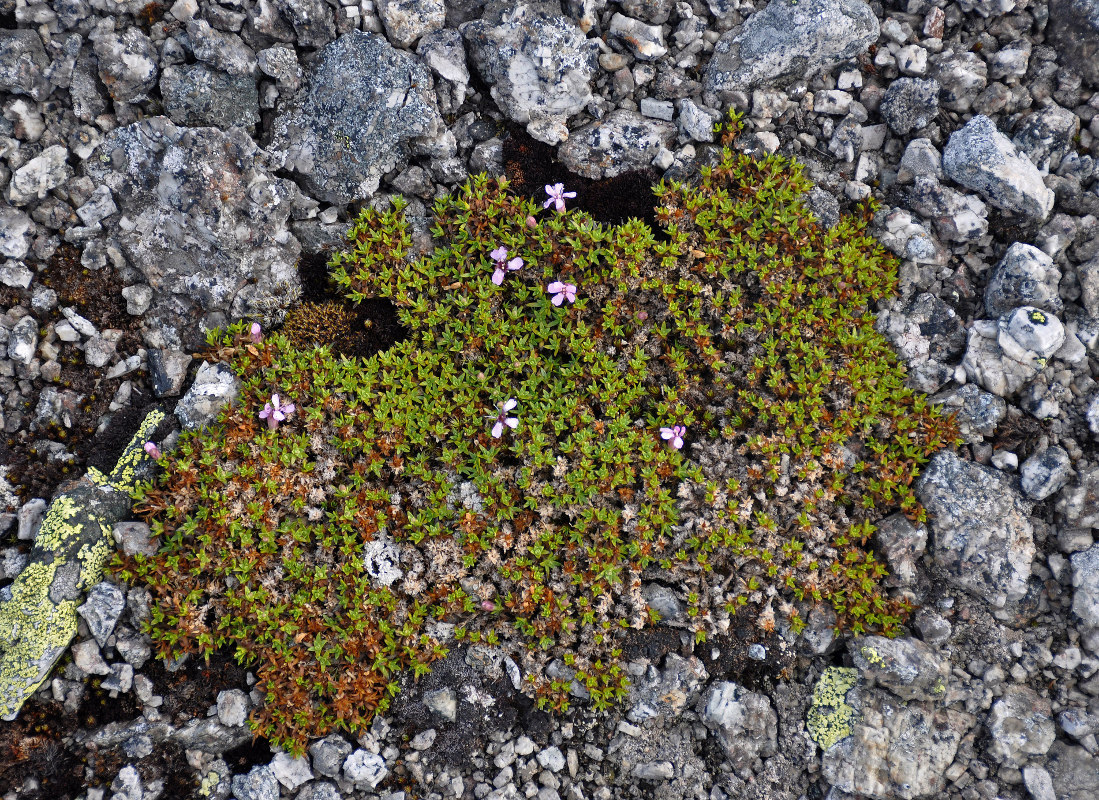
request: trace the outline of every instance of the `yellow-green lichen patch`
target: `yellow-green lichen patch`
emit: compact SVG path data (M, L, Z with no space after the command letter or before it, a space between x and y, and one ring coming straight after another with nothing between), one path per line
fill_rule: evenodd
M860 651L861 656L871 665L878 667L885 667L885 662L878 652L873 648L869 646L863 646Z
M139 467L149 463L150 459L144 448L145 443L164 419L166 414L158 409L150 412L145 418L119 458L109 477L109 485L122 492L131 493L139 481L148 477L141 474Z
M814 688L812 704L807 715L807 726L813 740L825 751L851 733L851 725L856 715L855 709L846 702L846 694L858 683L858 670L850 668L831 667L825 670L820 679Z

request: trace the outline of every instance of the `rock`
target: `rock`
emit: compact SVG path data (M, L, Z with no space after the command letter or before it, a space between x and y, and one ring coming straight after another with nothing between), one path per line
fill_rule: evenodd
M153 539L150 527L145 523L133 521L117 523L113 528L113 537L115 542L120 548L124 555L131 556L140 553L147 556L154 555L158 548Z
M949 662L941 660L928 644L909 637L893 639L877 636L854 639L849 646L853 661L868 686L879 685L903 700L938 700L944 696L950 672Z
M560 749L555 746L551 746L540 751L536 757L538 762L544 769L548 769L552 772L560 772L565 766L565 758Z
M938 97L940 90L938 82L933 79L898 78L889 85L879 107L879 112L891 130L902 136L925 127L938 115Z
M141 778L137 769L132 765L125 765L119 772L109 788L114 793L111 800L142 800L144 794Z
M673 764L668 761L655 761L635 765L632 771L632 775L637 778L643 780L669 780L673 778L675 774L675 769Z
M687 706L695 702L708 675L702 663L696 658L686 659L671 652L666 658L663 669L649 668L643 676L639 675L632 677L626 703L628 707L627 720L639 724L654 718L674 719L683 713Z
M934 559L948 572L950 583L987 601L996 611L1025 597L1035 551L1029 514L1032 506L1023 499L1010 478L999 471L960 459L951 451L940 451L932 459L918 479L917 496L929 513L929 527L932 533Z
M1023 769L1024 784L1033 800L1058 800L1050 774L1043 768L1039 766L1028 766Z
M620 109L573 132L569 139L558 148L558 158L570 170L588 178L595 179L612 177L628 171L646 168L662 147L668 147L675 140L676 130L674 125L645 118L634 112Z
M410 48L424 35L443 28L445 24L446 8L443 0L378 0L375 6L389 39L396 47Z
M28 215L17 209L5 206L0 208L0 256L12 259L22 259L29 251L32 237L35 231L35 224Z
M120 664L116 663L109 666L109 673L101 682L101 688L109 692L117 692L123 694L128 693L131 689L133 684L134 668L128 663Z
M178 128L165 117L154 117L111 131L84 166L90 178L109 187L122 214L104 226L119 245L127 261L143 273L156 298L150 312L156 320L157 335L152 346L181 348L181 338L199 338L201 317L196 318L195 307L220 320L253 316L281 321L280 311L292 300L300 284L296 268L300 245L287 229L292 201L299 193L292 181L276 177L266 166L267 155L240 129Z
M694 141L703 142L712 142L714 138L714 126L721 118L719 113L695 103L692 99L684 98L676 103L679 114L678 122L681 136Z
M911 260L919 264L946 264L947 254L941 244L936 240L927 227L916 222L911 214L904 209L896 208L875 216L877 234L883 245L900 257ZM839 220L837 202L835 222Z
M101 648L107 646L107 641L114 629L125 607L125 601L122 591L113 583L105 581L97 584L89 591L85 603L77 608L77 612L84 618L92 635Z
M642 98L640 105L640 110L643 117L657 119L671 122L674 118L674 104L670 101L659 100L650 97Z
M778 721L768 696L748 690L736 683L723 681L714 684L709 693L701 718L708 728L717 731L719 740L725 754L735 769L748 769L757 759L771 757L777 750L777 737Z
M96 335L86 340L84 350L86 363L93 368L101 368L109 364L115 355L115 351L117 344L117 339L108 338L104 335Z
M449 687L431 691L425 691L423 697L423 703L430 711L448 722L454 722L457 718L458 702L456 692Z
M1071 458L1063 448L1053 445L1040 452L1033 455L1024 461L1020 470L1020 481L1022 490L1029 498L1039 501L1047 498L1062 488L1072 476Z
M1099 796L1099 761L1082 747L1072 746L1057 740L1050 748L1047 754L1045 766L1052 778L1053 786L1058 800L1087 800Z
M934 703L904 702L882 690L857 687L846 694L851 714L848 724L849 733L825 751L822 760L823 776L835 789L880 800L906 800L926 796L941 796L945 783L944 774L954 759L961 739L974 723L972 715L937 707Z
M1099 318L1099 257L1078 265L1076 271L1081 290L1080 301L1090 317Z
M658 624L668 625L669 623L682 622L684 615L684 608L673 590L660 584L654 583L647 583L642 586L642 594L650 609L656 612L659 616Z
M404 164L414 139L435 135L441 125L428 69L411 54L396 50L381 36L354 30L324 48L308 70L306 84L275 119L269 147L286 152L286 167L299 173L315 199L338 205L370 198L376 191L383 175Z
M597 73L599 49L595 42L585 37L574 21L554 13L548 7L535 3L527 2L489 14L481 19L463 24L460 29L468 44L470 58L500 110L513 121L528 125L529 134L549 144L556 144L569 137L564 121L586 107L593 97L590 84Z
M173 350L154 348L148 351L148 364L149 376L153 390L157 397L176 396L182 391L183 384L186 379L188 367L193 359L191 355L180 350Z
M1003 326L998 322L980 320L970 329L966 353L962 363L968 379L975 382L988 391L1000 397L1013 395L1038 374L1042 368L1038 354L1028 354L1006 331L1006 318L1002 318ZM1007 354L1001 345L1001 341L1007 341L1013 353L1022 354L1025 361L1019 361Z
M69 151L61 145L52 145L14 171L8 187L8 200L15 206L27 205L33 201L45 199L48 192L63 184L71 178L73 173L67 162Z
M240 689L220 690L216 701L218 722L228 728L243 726L246 721L250 706L248 695Z
M344 774L347 779L357 784L361 784L368 788L373 789L383 780L388 773L384 760L381 756L359 748L350 754L343 763Z
M1099 85L1099 8L1094 0L1051 0L1049 7L1049 20L1046 35L1048 45L1054 47L1063 64L1094 85Z
M10 332L7 344L7 357L19 363L28 364L33 360L38 344L38 325L34 317L28 315L17 322Z
M857 0L807 0L797 3L771 2L741 25L725 33L716 44L711 58L704 72L704 102L711 107L721 107L731 102L733 93L811 77L826 65L856 56L878 38L880 29L876 16L869 6Z
M224 128L235 126L250 128L259 121L259 95L255 79L250 75L234 75L211 67L203 62L177 67L168 64L161 73L160 87L166 112L173 122L179 125L196 127L209 126Z
M232 789L233 797L237 800L279 800L279 784L270 765L256 765L245 775L234 775L232 779Z
M985 291L985 308L991 316L1000 317L1021 306L1031 306L1058 314L1063 308L1063 303L1057 293L1062 274L1050 257L1037 248L1025 243L1017 242L1012 244L994 270Z
M427 34L420 39L416 52L432 70L442 78L453 83L464 85L469 83L470 75L466 62L466 53L461 34L454 29L445 28Z
M622 0L619 4L626 15L636 18L653 25L661 25L667 22L675 5L674 0Z
M840 207L836 196L815 185L805 196L806 205L816 218L820 225L827 230L835 226L840 221Z
M128 27L121 34L110 32L95 39L93 47L98 63L99 77L114 100L129 103L141 102L148 99L148 93L156 86L158 51L153 41L136 27Z
M875 536L879 550L889 565L891 573L886 580L891 585L909 585L915 582L918 562L925 552L927 537L927 529L923 525L915 526L902 513L895 513L878 522Z
M993 740L987 751L992 758L1008 767L1022 767L1030 756L1041 756L1047 752L1055 739L1056 730L1051 714L1049 701L1041 697L1028 687L1012 685L1005 690L1003 695L992 707L986 724Z
M102 657L99 645L92 639L87 639L72 646L71 650L75 664L86 674L95 675L109 675L111 670Z
M264 74L275 79L278 90L285 97L292 97L301 86L303 71L299 64L296 51L291 47L284 45L276 45L256 53L257 66Z
M908 193L908 204L911 209L934 224L936 232L941 239L954 242L973 242L984 236L988 232L987 210L985 205L978 197L961 193L940 184L933 177L921 176L914 179L913 186Z
M343 763L352 753L352 746L341 736L337 734L332 734L327 737L311 744L308 749L312 760L312 765L315 772L324 776L334 778L338 777Z
M1099 528L1099 467L1094 467L1083 472L1075 483L1063 489L1056 505L1057 509L1071 526L1083 528Z
M239 380L227 365L220 363L216 365L204 361L196 375L193 384L175 408L175 413L184 429L190 431L200 430L213 422L217 417L222 407L235 401L239 394Z
M979 115L951 135L943 153L943 170L951 180L979 193L993 205L1004 210L1040 220L1047 218L1054 204L1054 193L1044 185L1041 174L1032 162L1018 152L1010 140L996 129L992 121L984 115Z
M341 795L336 786L329 782L325 781L315 781L305 785L296 796L295 800L341 800Z
M1080 119L1070 111L1053 104L1038 110L1024 118L1016 127L1012 141L1016 148L1027 156L1037 167L1044 174L1057 170L1063 159L1073 148L1074 137L1078 135L1080 128Z
M657 25L647 25L638 20L616 12L611 19L607 36L625 43L636 58L642 61L655 61L668 52L661 27Z
M0 30L0 91L27 95L38 101L44 100L51 90L51 86L44 74L50 64L50 59L43 46L41 38L36 30L30 28L19 30Z
M948 48L930 58L930 75L939 81L941 89L939 99L940 105L946 109L962 113L968 112L978 95L987 86L987 65L977 54L970 52L955 52Z
M1084 643L1092 652L1099 653L1099 545L1095 545L1083 551L1075 553L1070 557L1073 573L1073 614L1079 619Z
M233 33L216 30L207 22L201 19L190 19L186 26L187 35L195 58L230 76L254 76L257 69L257 60L254 53L241 37Z
M396 543L386 538L376 538L365 543L363 547L363 564L366 571L377 585L388 587L404 575L400 567L400 550Z
M898 170L897 177L898 183L908 183L917 177L924 176L939 181L943 176L940 153L927 138L917 138L909 142L903 155Z
M270 767L277 781L292 792L314 778L308 758L304 757L295 758L284 752L276 754L270 763Z
M1039 367L1063 345L1066 336L1064 326L1057 317L1050 313L1031 306L1021 306L1001 319L999 323L1000 333L997 341L1007 356L1022 363L1036 363Z

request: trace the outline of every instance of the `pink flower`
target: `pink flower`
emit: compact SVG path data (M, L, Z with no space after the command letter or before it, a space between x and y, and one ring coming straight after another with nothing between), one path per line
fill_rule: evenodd
M496 607L492 601L488 600L482 600L481 605L482 609L486 611L494 611Z
M574 284L564 283L560 281L554 281L547 286L547 291L555 296L551 297L551 302L556 306L560 306L566 298L570 303L575 302L576 298L577 287Z
M494 260L496 268L491 281L498 286L502 284L505 275L507 271L517 271L524 265L523 258L517 257L507 260L508 250L502 246L490 252L490 257Z
M683 437L686 432L685 426L680 425L676 425L672 427L663 427L660 429L661 435L664 440L669 440L672 447L677 450L682 448L684 443Z
M507 413L517 407L517 401L513 398L509 398L498 406L500 410L497 416L488 415L490 419L494 419L495 423L492 428L491 433L493 438L498 438L502 435L505 425L510 428L515 429L519 423L517 417L508 417Z
M250 335L251 341L255 344L261 343L262 339L262 330L260 325L257 321L251 324Z
M528 228L534 228L537 226L537 222L534 216L529 215L526 219L526 224Z
M151 458L156 460L161 458L161 453L155 443L151 441L147 441L144 445L144 450Z
M564 199L577 197L575 192L565 192L563 183L558 183L553 185L545 185L545 190L549 197L543 204L543 208L548 208L551 204L555 204L556 209L559 213L565 211L565 204Z
M278 428L279 423L286 419L287 416L295 411L295 405L291 403L281 405L278 393L272 395L271 402L265 404L264 409L259 412L259 419L267 419L269 429L274 430Z

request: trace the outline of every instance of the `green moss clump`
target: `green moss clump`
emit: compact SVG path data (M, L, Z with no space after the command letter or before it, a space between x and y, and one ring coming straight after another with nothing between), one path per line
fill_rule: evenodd
M850 630L892 632L910 609L879 586L885 570L867 546L877 518L894 509L922 519L911 485L920 464L956 435L951 424L903 385L903 368L875 327L871 304L894 288L896 264L866 233L870 210L825 232L798 199L809 187L796 164L775 156L757 162L727 150L696 186L662 185L655 188L661 237L639 221L604 228L582 212L555 213L508 194L506 184L477 176L458 195L435 202L434 252L415 257L400 201L387 211L365 210L331 267L352 301L386 297L396 304L410 338L366 360L338 358L327 348L303 351L276 334L253 346L241 324L216 337L217 354L243 379L240 401L203 434L184 436L155 484L141 489L140 505L162 542L159 554L119 564L123 577L148 583L154 595L150 631L164 657L231 647L255 668L268 703L253 714L254 730L294 750L334 728L361 729L397 690L399 672L423 673L453 640L500 646L515 657L541 706L560 708L579 695L602 709L626 692L619 648L624 632L656 620L641 594L644 578L675 586L686 612L680 624L702 639L742 615L765 631L786 625L796 633L809 606L827 603ZM298 408L276 431L268 431L256 414L274 392ZM501 246L525 262L496 285L492 252ZM547 286L557 280L577 286L577 298L554 306ZM518 426L492 434L503 403L511 398ZM669 448L659 429L686 426L684 450Z

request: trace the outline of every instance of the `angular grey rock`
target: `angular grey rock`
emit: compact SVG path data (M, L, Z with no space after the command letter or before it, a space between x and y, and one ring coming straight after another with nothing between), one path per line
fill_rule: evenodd
M684 614L684 608L673 590L661 584L655 583L647 583L642 586L642 594L649 608L659 615L658 624L666 625L682 621Z
M540 766L553 772L560 772L565 766L565 758L560 749L555 746L551 746L542 750L537 754L536 758Z
M999 321L1000 333L998 341L1006 356L1022 363L1036 362L1040 366L1062 346L1066 336L1064 326L1057 317L1050 313L1031 306L1020 306Z
M1013 395L1042 370L1043 363L1037 354L1028 352L1017 343L1006 330L1007 317L998 322L979 320L969 329L967 348L962 364L970 381L974 381L987 391L1001 397ZM1014 353L1023 357L1023 361L1016 360L1005 352L1002 343L1006 343Z
M656 155L674 141L677 128L672 124L643 117L635 112L619 109L600 120L595 121L575 131L558 149L558 159L571 171L591 179L612 177L624 172L648 167Z
M393 45L402 48L409 48L425 34L442 29L445 25L446 9L443 0L377 0L375 6L389 39Z
M160 87L166 112L175 124L194 127L207 126L226 128L234 126L249 128L259 121L259 94L255 79L250 75L234 75L211 67L201 62L180 67L166 66L161 74Z
M448 722L453 722L457 719L458 699L455 690L447 687L441 689L424 692L423 703L426 708Z
M329 782L325 781L315 781L306 784L296 796L295 800L341 800L341 795L336 786Z
M50 64L50 60L43 46L41 37L35 29L21 29L19 30L0 30L0 91L28 95L37 101L44 100L50 91L50 83L44 74Z
M704 101L711 107L722 107L730 101L732 93L811 77L826 65L858 55L878 38L880 30L877 18L869 6L859 0L808 0L796 3L773 0L764 9L754 14L743 24L725 33L717 43L704 73Z
M877 523L875 537L879 551L885 558L890 568L890 574L886 579L888 585L911 585L916 579L918 562L925 552L928 532L925 526L912 524L901 512L889 516Z
M962 128L951 134L943 154L944 173L952 180L979 193L998 208L1043 221L1053 208L1054 192L1045 186L1040 173L1032 162L1018 152L1010 140L996 129L992 121L984 115L977 115Z
M905 307L905 316L909 322L918 326L920 336L928 340L928 356L933 360L943 363L952 363L964 354L967 338L964 324L952 307L934 295L926 292L919 295Z
M1084 645L1094 653L1099 653L1099 543L1086 550L1075 553L1071 557L1073 576L1073 613L1079 621Z
M28 315L17 322L10 332L7 344L7 357L19 363L28 364L33 360L38 345L38 325L34 317Z
M238 127L224 133L214 128L179 128L165 117L154 117L111 131L84 166L90 178L111 188L122 215L105 227L118 242L129 263L141 271L156 294L153 310L164 343L150 342L153 346L180 348L180 339L198 335L195 306L213 317L210 324L224 324L225 318L260 317L265 325L281 321L281 310L293 300L300 285L296 265L301 246L287 229L293 199L300 194L291 180L273 176L264 152Z
M757 758L766 758L774 755L777 750L778 719L766 695L750 691L736 683L723 681L714 684L707 698L702 714L702 720L707 727L717 732L719 741L725 754L736 770L750 767Z
M660 25L668 22L671 12L675 5L674 0L622 0L619 4L626 15L639 19L644 22L654 25Z
M978 95L987 86L987 64L975 53L965 51L957 53L948 48L930 58L930 73L939 83L941 88L939 100L941 106L950 110L962 113L969 111Z
M0 256L12 259L22 259L30 249L31 239L35 230L35 224L28 215L17 209L6 206L0 206Z
M308 749L312 760L313 769L319 774L328 777L335 778L339 776L340 770L344 762L352 752L352 746L341 736L337 734L332 734L327 737L311 744Z
M213 68L233 76L254 76L257 68L257 59L251 48L236 34L213 29L205 20L192 19L186 24L187 36L195 58L208 64Z
M111 635L125 607L125 601L122 591L114 583L103 581L92 587L84 604L78 607L77 611L86 622L91 633L101 648L107 646L107 640Z
M270 765L256 765L245 775L234 775L232 779L232 787L233 797L237 800L279 800L279 784Z
M143 794L143 788L139 771L132 765L126 765L119 772L112 783L110 789L114 793L112 799L125 800L142 800Z
M1099 5L1093 0L1051 0L1049 7L1049 20L1046 34L1048 45L1055 47L1061 62L1094 85L1099 85Z
M917 495L928 512L935 561L948 572L951 583L988 602L995 612L1025 597L1035 552L1032 526L1029 518L1031 504L1022 497L1010 478L1000 471L959 459L952 451L940 451L931 459L918 480Z
M129 27L120 34L112 32L96 38L93 45L99 68L99 77L114 100L128 103L143 102L156 84L159 54L154 43L136 27Z
M445 80L458 84L469 84L470 74L467 66L465 48L461 34L454 29L445 28L427 34L420 39L416 52L433 71Z
M1032 756L1040 756L1046 753L1055 740L1056 728L1051 716L1050 703L1027 686L1012 685L1005 690L1003 696L993 705L986 723L993 740L988 752L996 761L1009 767L1021 767Z
M91 675L109 675L111 670L104 660L101 653L100 648L93 638L73 644L71 650L75 664L85 673Z
M1020 470L1020 480L1022 491L1030 498L1038 501L1046 499L1066 485L1072 474L1071 459L1068 453L1061 447L1054 445L1027 458L1022 464Z
M148 363L149 377L154 393L158 397L175 396L180 393L187 375L187 370L193 358L190 354L179 350L171 350L154 348L148 351Z
M259 51L256 55L258 67L264 74L275 79L277 87L285 97L289 97L296 93L300 87L303 75L303 71L299 64L296 51L292 48L284 45L278 45Z
M1081 291L1080 300L1089 316L1095 318L1099 318L1099 258L1094 258L1084 263L1077 265L1076 272Z
M914 131L925 127L938 115L938 96L941 88L936 80L903 77L895 80L889 85L879 107L879 112L891 130L900 135L906 135Z
M642 780L659 781L666 781L672 779L675 775L675 765L668 761L654 761L635 765L631 773L635 777Z
M239 380L227 365L204 362L199 368L193 384L176 406L175 413L184 429L190 431L200 430L215 421L222 407L235 401L239 394Z
M1099 467L1093 467L1083 472L1073 484L1063 489L1056 504L1057 509L1071 526L1083 528L1099 528Z
M915 177L912 188L908 192L908 204L911 209L933 223L940 238L948 241L959 242L973 242L984 236L988 232L987 208L979 198L956 191L939 183L934 178L927 176Z
M823 776L835 789L880 800L908 800L928 796L940 796L945 784L944 774L956 756L961 739L975 723L971 715L938 707L936 703L904 702L884 690L858 686L847 693L847 700L856 715L850 725L851 734L837 742L824 753L822 760Z
M996 317L1002 316L1021 306L1032 306L1054 313L1060 313L1064 305L1057 292L1062 274L1048 255L1032 245L1016 242L1010 247L996 267L988 283L985 293L985 306L989 315Z
M256 31L281 42L296 42L300 47L321 48L335 40L337 31L334 10L323 0L259 0L254 10L253 23Z
M909 259L919 264L945 264L948 255L941 244L934 237L928 227L917 222L911 213L904 209L895 208L890 210L879 212L875 217L875 226L877 234L883 245L901 258ZM837 201L835 223L839 221Z
M26 162L13 173L8 188L8 200L14 205L26 205L35 200L44 200L49 191L56 188L72 177L73 171L67 162L69 151L61 145L52 145L43 150L40 154Z
M216 702L218 722L222 725L229 728L243 726L246 721L251 704L247 694L239 688L219 691Z
M569 137L564 122L592 101L591 82L598 73L598 44L584 36L573 20L556 14L545 4L526 2L511 8L503 7L481 19L463 24L460 29L467 42L470 57L480 77L490 88L491 96L501 111L513 121L527 125L532 136L549 144L556 144Z
M343 771L346 778L356 784L360 784L373 790L384 778L389 773L384 760L380 755L359 748L349 755L343 763Z
M118 210L113 200L109 187L99 185L84 204L77 208L77 214L85 225L90 226L98 224Z
M1012 141L1016 148L1027 156L1043 174L1056 171L1065 155L1073 149L1073 142L1080 130L1080 120L1074 113L1055 104L1051 104L1028 115L1017 125Z
M691 98L685 98L675 103L679 113L678 122L681 136L687 139L700 142L712 142L714 138L714 126L720 119L720 113L697 104Z
M428 69L411 54L394 49L383 37L355 30L327 46L309 68L305 87L290 101L275 120L269 148L286 152L286 166L300 174L313 195L324 202L343 204L372 197L383 175L404 164L412 140L435 134L441 125Z
M304 757L293 758L290 754L284 752L276 754L270 764L271 769L278 782L292 792L314 778L308 758Z
M891 639L877 636L857 638L850 643L849 648L854 664L867 684L881 686L903 700L940 700L946 693L946 682L950 675L949 661L940 658L930 646L910 637Z
M134 521L127 521L116 524L113 528L113 539L125 555L130 556L141 553L147 556L155 554L158 548L150 528L146 523Z
M916 177L925 176L937 180L941 180L943 176L941 160L941 154L927 138L917 138L909 142L902 157L898 170L897 177L898 182L903 183L911 182Z

